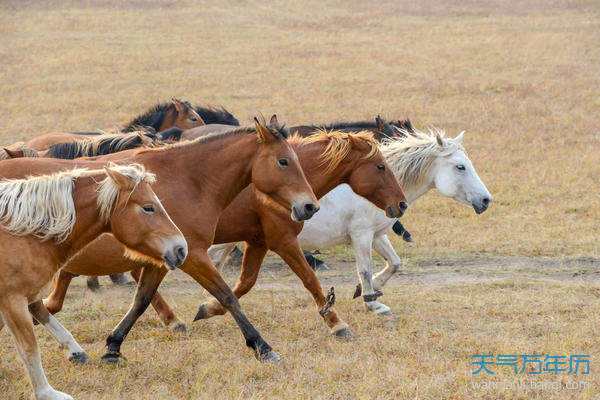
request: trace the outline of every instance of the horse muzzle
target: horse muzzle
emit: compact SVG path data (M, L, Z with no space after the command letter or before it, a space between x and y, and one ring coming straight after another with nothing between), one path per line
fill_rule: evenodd
M298 222L310 219L319 209L319 205L309 201L307 202L302 202L296 203L292 205L291 217L294 221Z
M165 263L170 270L173 270L180 267L184 262L188 254L187 245L178 244L172 247L171 249L167 250L163 256L163 259Z
M481 214L487 210L492 201L491 197L482 197L482 198L472 202L472 206L476 214Z
M408 207L407 203L403 201L404 202L400 202L396 207L396 205L388 206L385 210L386 216L390 218L401 218Z

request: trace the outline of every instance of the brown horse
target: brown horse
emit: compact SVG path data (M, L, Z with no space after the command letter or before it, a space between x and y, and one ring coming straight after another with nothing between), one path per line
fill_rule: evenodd
M214 243L246 241L247 245L241 276L233 292L239 297L250 291L255 282L263 259L268 249L273 250L282 257L299 277L312 295L327 325L336 336L348 337L352 332L331 307L332 301L328 303L317 278L303 256L297 240L303 224L290 220L289 215L276 204L271 197L252 185L242 191L223 213L217 226ZM400 216L406 207L403 193L385 163L371 134L365 132L352 135L339 132L323 133L303 139L296 137L290 140L317 198L323 196L337 185L347 182L359 194L386 210L390 216ZM53 312L61 308L70 278L63 273L46 303ZM152 303L165 325L181 326L173 311L157 292ZM205 318L226 312L215 300L201 306L196 319ZM204 130L198 127L194 133L201 135ZM79 262L90 262L91 257L87 257ZM139 272L132 272L135 278L139 280ZM271 126L276 126L276 119L272 119Z
M37 400L73 399L69 395L55 390L49 385L44 372L33 328L31 313L69 352L69 359L78 362L86 362L87 356L68 331L45 309L40 299L40 293L48 284L59 268L72 256L104 232L109 232L124 245L128 255L155 263L154 269L166 272L163 261L172 269L181 265L187 254L187 244L182 234L169 217L149 185L155 180L154 175L147 173L141 165L110 166L102 170L75 169L42 176L0 181L0 248L4 256L0 262L0 330L5 323L14 337L19 354L28 371ZM0 175L15 177L65 168L64 162L54 169L44 164L41 168L38 160L20 159L1 162Z
M156 132L160 132L172 127L177 127L184 130L204 125L204 121L189 102L176 99L172 99L172 102L157 104L145 113L137 117L127 124L122 130L122 132L130 132L147 129ZM49 147L54 144L62 143L79 140L86 137L103 135L98 132L65 132L63 133L50 133L37 136L25 143L27 147L36 150L45 150Z
M285 138L285 131L267 127L265 123L257 120L255 128L239 128L232 132L200 138L191 142L184 142L162 148L130 150L97 158L98 161L79 161L84 165L111 160L143 163L160 178L154 190L160 195L164 205L187 238L191 248L188 259L181 269L190 275L220 301L232 315L242 331L247 345L254 350L257 358L263 361L273 361L280 358L264 340L243 313L237 299L211 262L206 250L213 242L216 227L220 214L242 190L252 182L258 190L269 195L275 205L296 220L308 220L318 209L318 203L298 162L296 154ZM104 274L123 272L144 266L121 257L122 247L111 236L105 235L73 258L61 271L61 276L73 276L68 274L99 275L98 270L102 268ZM132 307L107 340L108 353L102 358L110 363L120 359L120 345L137 319L146 309L164 275L151 268L144 268ZM54 311L54 305L51 300L45 304Z

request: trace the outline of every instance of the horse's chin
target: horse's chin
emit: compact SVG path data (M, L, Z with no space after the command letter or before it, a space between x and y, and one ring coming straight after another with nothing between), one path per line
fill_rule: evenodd
M133 261L138 262L144 263L156 266L160 268L165 266L172 271L172 268L166 264L163 260L159 260L141 253L133 249L126 247L123 255L124 257Z

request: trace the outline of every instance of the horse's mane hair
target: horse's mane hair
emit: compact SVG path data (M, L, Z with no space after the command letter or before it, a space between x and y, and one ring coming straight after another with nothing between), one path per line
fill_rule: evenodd
M156 134L145 131L123 134L115 134L103 135L96 139L89 139L55 144L49 147L45 157L51 158L68 159L73 159L83 157L89 157L114 153L144 146L153 146L160 145L162 141L157 138Z
M155 105L143 114L139 115L131 121L123 128L122 132L130 132L138 130L141 127L146 127L148 126L158 130L162 124L169 108L174 107L173 102L168 102L164 103L160 103Z
M305 137L293 134L289 140L291 144L301 145L323 141L329 142L321 155L321 166L324 166L324 172L329 173L336 169L339 165L348 155L352 148L352 141L353 139L366 143L370 148L369 152L363 158L371 158L379 151L379 144L370 131L363 131L356 133L350 133L338 131L333 131L319 130L315 134Z
M404 136L402 137L396 137L385 141L380 148L388 164L393 171L400 184L406 187L413 187L419 185L427 176L434 161L437 157L451 154L457 150L464 150L463 146L454 142L452 139L447 138L444 131L436 128L432 128L425 132L415 129L411 131L399 130ZM442 140L443 146L439 146L438 139Z
M59 243L65 240L72 231L76 220L76 215L73 197L73 190L75 182L79 177L106 174L104 170L75 169L48 175L44 175L19 179L12 179L0 181L0 223L6 231L18 236L33 235L43 240L53 238ZM119 193L119 189L116 183L108 176L99 183L98 189L97 204L102 220L107 222ZM120 166L109 167L132 179L136 184L144 180L152 183L155 179L154 175L146 172L143 166L135 164Z
M372 129L377 127L376 123L371 120L367 121L357 121L349 122L339 121L331 123L324 125L310 125L311 127L328 131L333 130L359 130L361 131L367 129Z
M222 124L236 126L240 126L238 119L232 114L222 106L221 107L207 106L198 105L194 107L197 114L204 120L205 124Z

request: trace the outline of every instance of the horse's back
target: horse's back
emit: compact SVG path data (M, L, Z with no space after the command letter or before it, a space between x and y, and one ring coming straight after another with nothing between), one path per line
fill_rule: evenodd
M221 124L209 124L189 129L184 131L181 137L182 140L191 140L212 134L216 134L225 133L234 130L240 129L240 127L236 126Z

